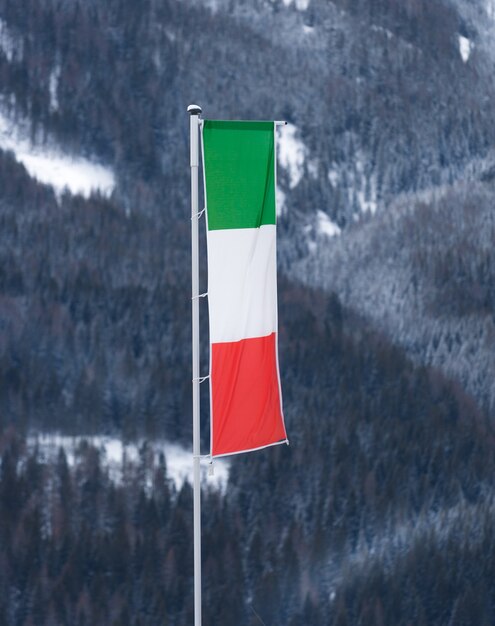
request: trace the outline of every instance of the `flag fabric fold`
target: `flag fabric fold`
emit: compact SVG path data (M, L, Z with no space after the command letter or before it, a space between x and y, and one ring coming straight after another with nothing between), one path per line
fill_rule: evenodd
M275 191L276 185L275 122L240 122L203 120L202 140L207 230L209 323L210 335L210 396L211 456L220 456L249 451L288 441L283 416L277 344L276 207Z

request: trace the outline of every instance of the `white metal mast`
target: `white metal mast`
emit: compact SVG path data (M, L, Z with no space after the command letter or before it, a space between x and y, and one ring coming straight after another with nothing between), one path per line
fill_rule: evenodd
M193 404L193 470L194 538L194 626L201 626L202 621L201 604L201 496L200 473L200 403L199 344L199 247L198 224L199 219L198 204L199 136L199 119L202 109L196 105L190 105L187 109L190 115L190 156L191 178L191 231L192 241L191 245L192 259L192 378Z

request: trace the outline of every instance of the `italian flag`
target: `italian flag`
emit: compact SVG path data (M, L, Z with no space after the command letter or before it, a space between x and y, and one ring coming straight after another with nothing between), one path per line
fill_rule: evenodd
M275 138L275 122L205 121L202 125L202 138L207 228L210 361L211 456L221 456L254 450L288 441L283 416L277 345L276 209L275 196L276 179Z

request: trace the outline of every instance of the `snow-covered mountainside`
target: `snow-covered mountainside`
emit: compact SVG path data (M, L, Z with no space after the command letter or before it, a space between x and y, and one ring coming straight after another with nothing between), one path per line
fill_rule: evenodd
M28 136L30 123L24 119L22 123L12 120L0 112L0 149L12 152L17 160L24 165L30 176L42 183L51 185L58 194L68 191L74 194L80 194L87 198L92 192L98 192L105 196L110 196L115 186L115 177L112 169L96 163L88 159L67 154L52 141L45 139L43 143L32 142Z
M44 433L31 434L27 439L27 446L30 451L36 450L43 463L55 463L61 450L65 453L69 467L75 467L88 446L95 448L100 455L100 462L108 471L111 479L118 484L123 484L126 472L137 471L139 467L146 471L150 489L154 472L160 465L160 456L163 456L167 476L173 483L176 490L180 491L186 481L192 485L193 479L192 452L180 445L158 440L127 443L123 443L120 438L99 436L87 437L74 437ZM205 488L212 487L223 491L227 485L229 462L224 459L215 460L213 466L213 474L209 474L207 460L202 465L202 481Z
M131 27L119 26L127 13L112 6L68 2L60 12L56 3L49 2L34 11L44 18L36 19L6 0L1 1L0 61L5 77L2 90L17 110L75 154L94 154L100 161L111 164L119 181L121 202L131 207L149 197L146 185L156 186L161 181L171 205L188 203L183 184L187 154L185 107L190 100L201 101L206 118L285 119L297 156L284 170L279 182L285 198L284 225L292 229L290 207L307 225L319 209L341 228L357 220L364 213L383 210L397 194L424 189L462 176L463 167L474 158L484 156L495 137L490 104L494 89L490 74L488 25L490 8L487 4L436 0L391 5L383 0L323 1L241 0L237 2L197 0L190 3L169 0L161 5L151 2L141 11L132 12ZM16 76L27 75L30 89ZM210 35L222 31L221 39Z
M495 283L495 258L493 251L495 228L493 170L487 170L490 182L467 182L418 196L405 196L380 216L352 229L340 238L320 242L310 255L294 267L294 273L304 282L337 293L344 303L369 319L418 362L442 370L468 390L495 416L495 387L493 383L495 372L495 297L493 287Z
M495 623L494 448L495 164L493 5L485 0L127 0L0 0L0 474L0 624L8 626L121 626L190 625L192 605L192 495L189 482L191 426L190 321L190 196L187 104L198 101L208 119L271 119L288 121L278 132L279 349L285 414L291 446L234 458L216 467L211 489L203 489L204 622L218 626L265 624L296 626L487 626ZM208 372L208 314L201 308L201 372ZM202 447L208 448L207 389L202 385ZM201 284L207 292L203 222Z
M187 332L174 320L186 318L185 285L178 279L188 262L187 103L200 101L206 117L284 119L289 123L278 130L279 263L283 274L337 292L346 304L365 315L421 362L443 368L491 408L490 367L477 372L477 345L489 361L489 343L477 342L479 324L492 301L476 299L475 323L442 317L427 297L415 296L421 315L411 316L406 277L429 292L439 280L416 262L420 243L394 236L396 206L421 203L433 190L458 189L469 176L488 195L491 183L490 152L495 142L492 104L495 95L491 72L488 33L493 24L492 5L486 2L426 0L392 5L384 0L286 1L279 0L147 3L139 12L126 0L115 0L115 4L32 2L28 11L7 0L0 0L0 70L3 76L0 133L4 179L2 260L4 297L0 309L7 333L2 342L5 377L16 362L26 381L47 369L54 382L46 401L34 403L27 420L57 428L77 414L77 430L84 422L88 397L100 407L91 418L96 424L134 430L132 415L145 414L151 425L161 424L180 438L189 436L182 419L188 388L180 374L184 358L178 346L188 345ZM461 333L456 343L465 347L463 359L436 344L437 328ZM461 218L449 224L453 257L461 258L465 224ZM29 177L52 185L66 212L57 213L50 197L14 165L22 162ZM370 234L382 232L388 252L370 257ZM5 406L14 421L25 415L22 402L5 395ZM469 274L484 295L491 270L479 269ZM485 253L471 246L468 266L486 268ZM462 212L463 194L451 193L452 215ZM457 294L459 277L437 270ZM83 197L62 199L64 187ZM93 202L89 194L96 190L100 197ZM40 332L32 336L33 318ZM394 267L388 258L401 259Z

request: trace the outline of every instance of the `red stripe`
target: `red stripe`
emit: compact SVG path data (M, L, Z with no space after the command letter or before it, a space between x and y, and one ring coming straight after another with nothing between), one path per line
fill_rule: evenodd
M211 385L212 401L212 452L214 456L245 451L266 446L287 439L282 415L276 352L276 332L268 336L226 343L212 343Z

